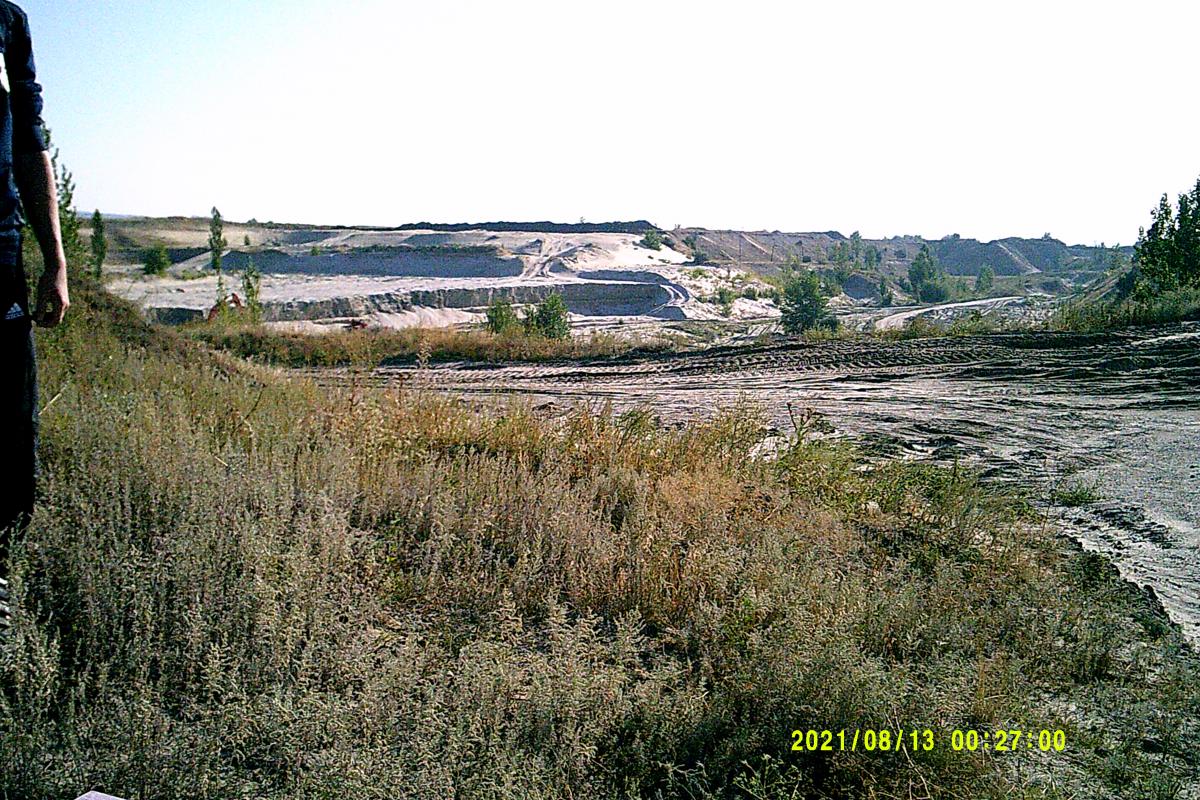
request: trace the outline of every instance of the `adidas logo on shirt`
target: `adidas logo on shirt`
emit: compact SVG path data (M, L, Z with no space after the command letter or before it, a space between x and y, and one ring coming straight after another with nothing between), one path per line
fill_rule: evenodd
M22 319L25 315L23 309L15 302L4 318L7 321Z

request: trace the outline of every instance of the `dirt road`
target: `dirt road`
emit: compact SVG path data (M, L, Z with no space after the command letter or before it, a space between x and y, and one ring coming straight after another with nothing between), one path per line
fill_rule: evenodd
M422 371L418 380L432 387L473 396L519 396L565 408L578 401L612 403L618 409L645 405L669 422L704 416L747 400L760 405L782 431L790 428L789 408L820 412L839 434L860 441L868 453L973 464L991 479L1024 485L1043 498L1064 479L1096 484L1101 501L1082 509L1053 508L1086 545L1110 555L1130 580L1153 587L1170 613L1195 640L1200 640L1200 325L1192 324L1144 332L1094 335L1017 334L895 342L855 341L716 349L695 354L631 358L602 363L501 367L440 366ZM415 379L413 368L379 369L372 379L382 384Z

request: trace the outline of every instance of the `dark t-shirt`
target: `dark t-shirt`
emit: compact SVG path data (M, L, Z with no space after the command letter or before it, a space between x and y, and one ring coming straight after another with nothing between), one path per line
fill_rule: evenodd
M3 51L0 76L0 325L28 325L28 302L23 271L20 266L20 232L22 221L19 201L13 174L13 156L36 153L46 149L43 127L41 88L37 82L28 19L20 8L6 0L0 0L0 47ZM26 313L17 317L18 310Z

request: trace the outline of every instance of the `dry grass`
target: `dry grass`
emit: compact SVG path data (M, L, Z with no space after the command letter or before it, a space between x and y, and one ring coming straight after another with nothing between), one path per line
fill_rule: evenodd
M786 442L773 460L754 456L767 431L752 409L737 409L681 431L657 428L646 414L580 409L560 420L542 420L521 406L486 412L437 395L329 393L303 381L264 375L152 330L118 336L110 321L124 306L92 294L68 327L41 338L46 397L60 397L44 417L46 501L14 559L15 629L0 670L0 797L50 800L94 787L130 798L278 798L985 797L1150 796L1164 780L1185 777L1194 725L1178 723L1197 709L1196 675L1173 630L1132 623L1139 607L1113 579L1065 552L1028 508L955 471L898 463L864 469L851 450L799 440ZM1071 729L1072 758L960 753L791 753L793 728L1065 726ZM1161 758L1125 748L1116 767L1098 754L1119 711L1122 725L1162 727ZM1047 700L1089 696L1101 730L1051 712Z
M570 358L605 358L633 352L660 352L674 348L678 344L667 337L648 339L599 332L563 340L552 339L520 332L498 335L480 329L432 328L341 330L318 334L288 333L235 321L228 323L202 323L185 326L183 330L190 337L241 357L275 365L293 367L359 366L372 367L387 363L400 363L420 361L533 362Z

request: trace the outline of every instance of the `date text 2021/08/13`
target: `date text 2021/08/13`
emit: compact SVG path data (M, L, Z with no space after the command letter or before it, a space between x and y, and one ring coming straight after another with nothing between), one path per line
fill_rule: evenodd
M942 731L926 729L861 729L835 731L811 729L792 730L792 750L799 752L873 752L928 751L948 747L953 751L1034 752L1061 752L1066 749L1066 733L1061 730L1038 730L1010 729L978 730L974 729Z

